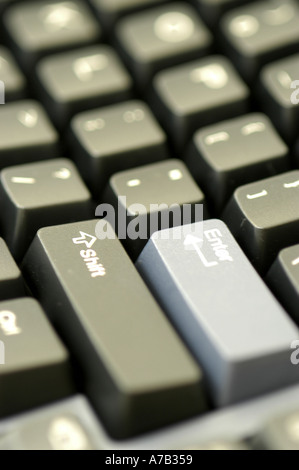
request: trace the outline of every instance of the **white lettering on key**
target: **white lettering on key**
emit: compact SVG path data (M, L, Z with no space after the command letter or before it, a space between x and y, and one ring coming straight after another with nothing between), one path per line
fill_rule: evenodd
M296 181L291 183L288 183L284 184L284 188L289 189L295 188L299 187L299 180Z
M230 255L228 250L228 246L223 244L222 240L222 236L221 232L217 229L212 229L204 232L205 236L210 243L219 261L228 261L232 262L234 260L233 259Z
M11 180L13 183L20 184L29 184L31 185L36 183L36 179L35 178L25 177L12 177Z
M216 262L208 262L198 245L203 243L203 240L193 235L188 234L185 239L184 243L185 247L191 247L195 250L202 262L205 267L212 267L218 265L218 263Z
M90 274L92 278L101 277L106 276L106 270L103 264L99 263L99 258L95 250L90 249L87 250L81 250L80 253L81 258L83 259ZM74 238L72 239L73 243L78 245L81 244L86 244L87 248L91 248L97 239L97 238L84 232L80 231L80 237Z
M252 200L267 196L268 194L269 193L265 190L264 190L259 193L258 193L251 195L248 194L247 197L247 199Z
M11 336L20 334L23 331L17 325L17 318L15 314L11 311L1 311L0 314L0 328L6 336Z
M292 265L295 266L299 265L299 256L298 258L292 261Z
M252 134L262 132L264 131L266 127L264 123L262 122L256 122L245 125L244 127L242 127L241 131L244 136L248 136Z
M206 257L200 248L203 244L203 240L193 235L189 234L185 237L184 245L187 249L191 247L196 251L204 266L209 268L217 266L219 263L217 262L222 262L226 261L233 262L233 259L230 254L228 250L228 246L223 244L222 240L222 236L221 232L217 229L212 229L204 232L205 236L213 250L218 260L219 261L212 261L208 261Z
M211 145L215 144L215 143L227 141L230 139L230 135L227 132L223 131L221 132L220 132L213 134L210 135L205 138L205 143L210 146Z
M84 232L80 231L80 233L81 237L75 238L72 239L73 243L76 244L84 244L88 247L86 248L91 248L97 239L96 237L88 234Z

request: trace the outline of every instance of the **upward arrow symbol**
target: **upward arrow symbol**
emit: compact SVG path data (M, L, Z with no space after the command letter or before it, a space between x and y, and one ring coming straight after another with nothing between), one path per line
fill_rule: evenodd
M189 248L190 247L194 249L194 250L198 255L202 262L205 267L212 267L218 265L218 263L216 262L210 262L206 259L199 246L203 244L203 240L191 234L188 234L185 239L184 242L184 246Z
M91 248L97 239L96 237L88 234L84 232L80 231L80 233L81 237L75 238L72 239L73 243L76 244L84 244L89 248Z

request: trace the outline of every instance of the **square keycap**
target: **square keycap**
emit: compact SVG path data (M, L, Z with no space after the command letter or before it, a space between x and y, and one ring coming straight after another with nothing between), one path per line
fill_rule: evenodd
M141 101L129 101L123 103L79 114L72 120L70 141L74 154L74 158L93 193L97 196L104 190L110 176L116 172L164 159L168 156L166 135L159 125L146 104Z
M85 2L79 0L63 1L55 1L41 0L43 1L20 2L12 6L6 11L3 19L6 30L16 54L26 70L30 73L33 65L44 55L56 51L69 49L93 43L99 40L101 32L100 26L93 17L89 8Z
M251 82L256 78L261 67L265 64L286 56L297 51L299 46L299 5L297 1L293 0L264 0L257 1L233 10L225 15L221 22L222 33L229 52L237 68L247 81Z
M119 46L128 65L141 87L148 85L154 73L163 68L178 64L185 61L197 58L206 53L211 45L212 38L209 32L198 16L196 12L191 6L181 2L177 2L129 16L120 21L116 28L116 33Z
M267 116L260 113L253 113L203 128L195 133L186 161L194 177L202 187L217 209L221 210L234 190L239 186L289 169L289 149L280 137Z
M278 61L265 66L262 70L260 75L261 89L260 99L262 105L286 141L292 144L298 137L299 117L299 53Z
M3 210L0 216L4 232L4 236L13 254L19 259L23 256L38 229L45 226L85 219L91 217L91 197L76 168L72 162L66 159L56 159L45 162L40 162L7 168L1 172L0 188Z
M165 70L156 75L154 82L154 104L156 113L170 134L173 141L179 148L183 147L191 137L194 131L206 125L241 114L247 110L247 103L249 92L248 88L238 75L229 60L222 56L209 56L209 57L183 65Z
M64 127L73 115L84 110L98 107L129 98L131 93L132 80L113 49L108 46L90 46L90 47L53 55L44 59L38 64L37 73L40 86L40 95L53 121L59 127Z
M59 135L51 123L44 109L38 102L31 100L25 100L10 103L0 107L0 168L40 160L55 158L59 153Z

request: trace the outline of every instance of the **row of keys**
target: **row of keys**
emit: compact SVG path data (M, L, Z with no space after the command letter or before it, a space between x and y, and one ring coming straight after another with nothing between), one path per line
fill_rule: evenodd
M94 220L40 229L24 259L23 270L27 281L57 327L80 365L85 390L109 431L115 437L125 437L196 414L206 409L206 391L203 380L207 378L209 395L219 407L298 382L297 368L291 360L293 342L299 338L299 330L274 298L221 221L211 220L160 232L152 237L141 254L136 265L155 297L177 327L198 362L193 360L138 275L113 231L104 220L98 222ZM108 228L109 238L102 237Z
M105 449L123 451L153 449L190 451L195 450L248 450L252 449L277 450L298 450L298 424L299 420L297 399L298 387L297 386L225 411L216 412L210 417L196 419L173 427L161 432L135 439L131 439L124 442L114 441L107 435L94 414L87 400L82 396L78 395L27 413L4 422L1 427L0 450L97 450ZM137 464L140 457L135 457Z

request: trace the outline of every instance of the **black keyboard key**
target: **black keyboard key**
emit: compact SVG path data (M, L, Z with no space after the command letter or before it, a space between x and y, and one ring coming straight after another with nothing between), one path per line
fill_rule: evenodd
M202 220L203 216L203 206L205 202L205 196L196 184L188 170L182 161L173 159L114 174L111 178L104 200L111 203L115 209L118 219L125 222L125 226L118 227L118 237L124 239L132 254L135 258L153 232L166 228ZM189 205L188 211L184 205ZM185 212L185 220L184 218L183 207ZM101 215L96 210L96 215Z
M265 64L297 51L299 46L299 5L297 1L293 0L267 0L265 1L259 1L232 11L226 14L221 23L223 33L227 43L232 58L238 69L247 80L251 81L255 79L261 67Z
M299 437L298 433L299 423L299 413L296 408L294 411L288 413L273 419L262 429L253 441L256 448L260 450L264 450L299 451Z
M207 53L212 43L212 38L208 30L198 17L195 10L189 5L177 2L130 16L120 21L116 28L116 32L118 43L127 64L142 89L148 85L154 74L161 69L197 58Z
M8 425L4 434L0 439L0 450L44 450L48 451L57 450L73 451L94 450L100 449L100 436L98 422L94 413L87 401L83 396L78 395L26 413L6 421Z
M270 121L265 115L257 113L244 116L227 121L202 129L195 134L186 161L194 178L199 183L218 211L222 210L225 204L235 189L239 186L289 169L288 148L279 136Z
M28 298L0 302L0 340L4 343L5 351L5 360L0 369L0 415L5 416L61 398L72 393L73 388L69 365L69 354L53 330L39 304L34 299Z
M109 31L119 18L127 14L140 10L151 7L156 6L163 3L168 0L105 0L89 0L89 2L93 8L102 24L105 29Z
M298 307L299 303L299 244L284 249L279 254L267 275L267 281L274 292L280 301L296 322L298 325L299 321L299 311Z
M65 159L55 159L49 161L23 165L4 169L1 173L0 190L2 209L0 216L4 236L14 256L19 260L24 255L36 232L41 227L80 220L89 219L92 215L91 196L72 162Z
M299 241L299 169L243 186L237 189L227 206L224 213L224 219L257 269L263 273L268 269L280 250Z
M26 91L26 82L25 78L20 70L9 50L5 46L0 46L0 80L4 82L5 88L5 101L7 102L12 100L21 99L25 97Z
M121 438L187 417L202 410L204 406L201 372L151 296L117 238L96 239L95 233L102 235L107 228L106 221L91 221L46 228L39 231L24 260L24 269L29 280L55 322L63 332L81 368L89 397L113 436Z
M109 178L113 173L163 159L168 156L166 145L166 136L156 121L146 104L139 101L131 101L92 111L88 111L77 116L72 120L70 142L75 160L93 193L97 196L104 190Z
M30 74L34 65L42 56L56 51L69 49L90 44L98 41L101 34L100 26L93 17L90 10L83 1L78 0L74 0L62 2L41 0L41 1L21 2L10 7L4 15L4 25L15 53L23 67Z
M299 79L299 54L297 54L265 66L262 70L260 75L261 87L260 101L265 110L272 120L286 141L292 143L298 138L299 116Z
M193 3L197 6L201 16L211 27L215 27L218 23L223 14L228 10L236 7L240 5L249 1L250 0L193 0Z
M91 46L86 48L50 56L42 60L37 67L37 74L40 86L40 96L56 126L62 128L68 124L71 117L78 112L130 98L132 85L132 80L113 49L108 46Z
M181 148L186 144L196 130L202 127L246 112L248 103L249 91L247 87L239 77L231 64L224 56L211 56L210 57L173 68L161 72L154 78L154 104L157 115L170 134L176 147Z
M57 157L60 151L59 146L59 136L49 120L43 108L38 102L29 100L7 104L0 108L0 169L4 168L8 166Z
M0 237L0 299L3 300L15 298L20 297L25 295L25 288L23 280L21 273L6 244L4 240Z

